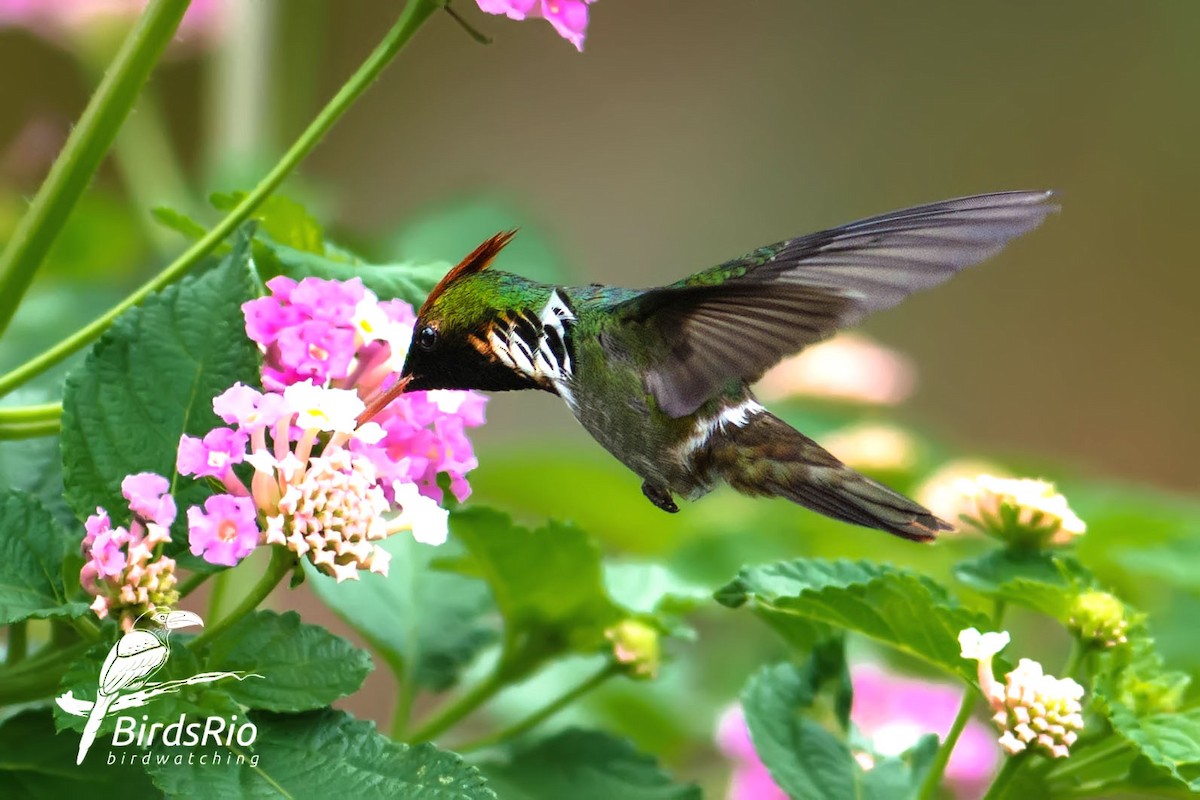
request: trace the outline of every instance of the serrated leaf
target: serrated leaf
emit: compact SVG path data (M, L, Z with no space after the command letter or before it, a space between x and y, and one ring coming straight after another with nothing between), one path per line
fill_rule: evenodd
M450 527L467 552L463 557L440 562L441 566L485 580L503 617L508 633L536 642L542 657L572 649L581 652L593 651L604 642L604 630L623 616L620 608L614 604L605 591L599 550L579 528L553 522L534 530L515 525L507 515L487 509L474 508L452 514Z
M579 800L700 800L699 787L676 783L658 765L653 758L637 751L629 741L597 731L570 729L549 738L520 749L505 763L484 763L481 768L498 795L506 800L560 800L567 797Z
M744 569L735 580L715 594L718 601L733 608L749 603L776 628L784 631L797 621L802 631L810 631L813 624L832 625L861 633L975 683L975 663L961 658L956 635L965 628L989 629L989 618L960 606L942 587L922 575L868 562L830 561L819 559L800 559Z
M677 615L686 613L711 600L711 592L704 587L686 580L662 565L653 563L622 562L606 564L604 568L604 581L607 592L618 604L632 612L650 615L657 614Z
M249 672L262 675L261 679L251 678L224 685L223 689L232 698L248 707L277 711L304 711L322 707L357 690L372 668L370 656L347 641L318 626L302 624L296 612L279 613L260 610L243 618L212 641L205 662L207 670Z
M277 243L305 252L322 255L326 252L323 231L320 224L300 203L281 195L272 195L258 205L250 216L258 222L261 230ZM228 212L244 200L247 195L243 190L225 193L215 193L210 196L210 202L217 210Z
M211 399L237 381L257 386L260 354L245 334L241 305L251 297L252 285L247 267L247 243L244 233L221 265L199 277L188 278L147 299L144 305L124 313L94 347L81 367L69 375L65 388L62 430L64 474L67 501L81 520L101 506L119 523L128 521L127 505L120 494L120 483L127 475L149 470L169 478L179 510L168 555L186 550L186 507L202 502L211 492L205 482L179 477L175 472L177 448L181 434L201 436L222 423L211 409Z
M1200 778L1195 777L1195 765L1200 765L1200 708L1166 714L1160 714L1139 718L1130 709L1119 703L1111 703L1109 719L1115 731L1135 746L1148 761L1192 791L1200 791Z
M802 713L814 703L815 691L811 674L793 664L780 664L763 668L750 679L742 693L741 702L755 749L777 785L796 800L837 800L856 798L858 794L857 765L847 745L816 721Z
M479 582L430 568L430 562L454 546L452 542L438 549L419 543L407 535L396 535L378 544L392 555L388 576L364 575L361 580L337 583L306 564L311 589L380 652L398 673L409 672L415 685L442 692L456 684L462 671L481 650L496 639L495 626L483 616L493 607L487 587Z
M1065 622L1069 616L1070 605L1077 595L1092 585L1094 581L1092 575L1073 558L1045 551L1016 551L999 548L977 558L961 562L954 567L954 576L971 588L984 594L1035 610Z
M180 234L186 238L193 241L203 238L209 232L206 228L183 212L166 206L159 206L151 210L152 217L161 225ZM228 244L217 248L216 253L221 253L228 250Z
M9 623L27 619L63 616L78 617L87 612L87 604L72 601L62 571L63 561L77 549L82 532L77 537L67 533L41 503L26 493L10 490L0 490L0 564L0 623Z
M307 277L315 277L330 280L346 280L358 278L381 299L401 299L417 307L451 266L445 262L374 264L354 263L306 252L265 240L262 244L271 252L272 258L256 265L264 281L279 274L297 280Z
M326 709L300 714L251 713L250 718L257 728L257 740L248 748L239 748L247 761L204 769L188 765L186 755L182 764L153 764L148 768L154 783L171 797L209 797L275 800L279 798L402 798L406 800L494 800L496 796L477 769L464 763L460 757L429 745L409 746L393 742L377 733L371 723L355 720L343 711ZM251 766L251 755L258 756L256 766Z
M116 768L95 757L87 759L83 765L75 766L78 738L68 735L57 735L50 710L43 708L24 711L0 724L0 784L4 789L4 796L29 800L60 800L65 797L150 797L156 793L144 771L137 767L123 766Z

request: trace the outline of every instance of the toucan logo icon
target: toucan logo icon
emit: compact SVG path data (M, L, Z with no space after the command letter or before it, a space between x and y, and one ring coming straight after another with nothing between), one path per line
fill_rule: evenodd
M200 615L184 610L157 609L135 622L135 627L120 638L109 651L99 675L95 702L75 698L71 690L56 698L57 705L69 714L87 718L78 749L77 764L81 764L94 741L105 717L128 708L142 706L155 697L165 694L177 692L185 686L231 678L264 677L253 673L227 672L200 673L185 679L156 683L150 681L170 657L169 635L172 630L192 626L204 626ZM146 628L136 627L145 620Z

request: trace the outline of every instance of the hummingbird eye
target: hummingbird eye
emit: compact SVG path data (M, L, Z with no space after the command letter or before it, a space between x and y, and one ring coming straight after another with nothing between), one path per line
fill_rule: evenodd
M425 326L418 331L415 338L415 342L422 350L429 351L433 349L437 342L438 336L437 330L431 326Z

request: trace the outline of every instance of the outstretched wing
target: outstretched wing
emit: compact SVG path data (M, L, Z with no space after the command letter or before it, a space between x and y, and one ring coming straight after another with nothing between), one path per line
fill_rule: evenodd
M734 377L751 383L782 358L876 311L894 306L911 293L938 285L960 270L994 255L1010 240L1036 227L1056 207L1047 191L1018 191L974 196L920 206L872 218L765 247L671 285L648 291L614 308L623 323L648 327L653 341L666 343L647 373L646 386L666 413L676 418L693 412Z

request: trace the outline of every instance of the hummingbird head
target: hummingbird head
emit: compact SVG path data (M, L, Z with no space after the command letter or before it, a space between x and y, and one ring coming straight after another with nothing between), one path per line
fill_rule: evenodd
M485 270L498 252L512 239L515 230L491 236L451 270L434 288L418 312L411 343L401 374L405 392L439 389L472 389L497 391L538 387L529 378L503 364L494 354L487 332L501 318L523 279L508 273Z

